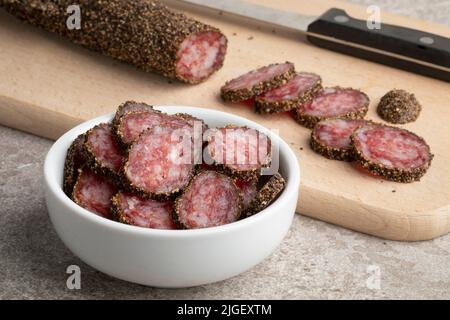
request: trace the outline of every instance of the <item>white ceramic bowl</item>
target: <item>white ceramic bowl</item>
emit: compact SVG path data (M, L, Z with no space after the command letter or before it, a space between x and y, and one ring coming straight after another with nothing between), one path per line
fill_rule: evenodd
M58 139L47 154L44 168L46 195L46 201L50 218L58 235L69 249L86 263L98 270L117 278L145 285L160 287L183 287L194 286L223 280L243 272L259 263L276 249L286 234L292 222L296 206L300 181L300 173L297 159L289 146L276 135L269 132L270 139L279 145L280 171L287 181L286 187L277 200L266 209L251 217L223 226L192 230L162 230L142 228L123 224L100 217L82 208L70 200L62 190L63 168L67 149L76 137L98 123L110 121L114 114L108 114L82 123L68 132ZM262 126L239 116L213 110L189 107L162 106L157 108L168 113L186 112L204 120L212 127L229 124L244 125L260 130L265 130Z

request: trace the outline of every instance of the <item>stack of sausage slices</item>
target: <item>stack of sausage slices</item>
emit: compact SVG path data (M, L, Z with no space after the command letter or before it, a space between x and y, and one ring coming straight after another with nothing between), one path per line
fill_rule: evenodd
M229 81L221 89L221 97L227 102L237 102L249 100L254 104L255 111L260 114L271 114L285 112L290 112L298 123L312 130L310 143L313 150L330 159L345 161L356 161L363 170L391 181L407 183L420 180L430 166L433 156L427 143L422 138L407 130L370 121L364 119L368 111L369 99L365 93L352 88L332 87L323 88L321 77L313 73L305 72L296 72L292 62L273 64L256 69Z
M170 115L157 110L146 104L129 101L119 106L112 123L99 124L77 137L70 146L65 160L63 190L78 205L98 215L124 223L142 227L162 229L190 229L212 227L230 223L257 213L274 201L284 188L285 180L272 166L272 144L268 136L254 129L230 125L219 128L209 128L203 121L188 114L178 114Z

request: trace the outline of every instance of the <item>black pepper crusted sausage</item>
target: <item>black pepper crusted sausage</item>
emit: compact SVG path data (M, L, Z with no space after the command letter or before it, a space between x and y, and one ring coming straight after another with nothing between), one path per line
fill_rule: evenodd
M132 101L125 101L127 102L121 104L117 109L114 117L112 121L112 125L116 128L119 124L119 122L123 116L127 113L132 112L142 112L146 111L150 112L154 111L153 106L149 105L145 103Z
M275 175L271 176L269 180L264 184L253 199L248 205L244 213L247 217L257 213L261 211L271 204L278 196L284 189L286 182L280 173L277 172Z
M258 194L258 179L255 179L248 181L236 179L234 181L237 187L241 190L243 198L242 207L244 213L248 208L250 204Z
M92 170L101 172L110 177L118 183L120 180L119 174L124 160L122 151L121 151L120 146L115 137L110 123L102 123L97 125L86 132L83 147L87 162L87 164Z
M257 179L261 174L262 168L270 167L272 160L272 143L269 137L263 133L251 128L229 125L224 127L211 129L208 133L206 138L208 144L204 155L208 164L214 164L216 169L234 178L247 181Z
M198 121L198 130L201 135L203 128L203 122L193 119L188 120L183 116L177 115L170 115L157 110L149 110L145 111L131 111L123 115L116 124L114 131L118 139L123 145L128 146L144 131L149 128L156 125L164 125L182 129L188 129L190 133L193 130L195 121Z
M166 200L178 195L188 184L194 172L195 166L192 160L192 155L187 153L187 148L191 147L192 139L183 139L185 129L180 129L163 125L164 126L153 126L142 133L133 143L128 150L128 154L126 158L126 162L123 168L123 178L125 187L133 191L140 196L157 200Z
M426 172L430 166L433 158L430 148L423 138L407 130L395 127L380 125L376 126L368 125L359 128L350 135L356 161L366 170L373 174L395 182L408 183L418 181Z
M83 146L85 139L84 134L81 134L73 141L68 150L65 161L64 168L63 190L70 198L79 173L78 169L82 167L86 161L86 157Z
M353 120L349 119L341 119L337 118L335 119L329 119L323 120L317 123L312 130L310 144L312 149L317 153L325 157L333 160L350 161L354 161L353 149L351 145L350 135L359 127L367 125L377 125L369 120L357 119Z
M295 73L294 63L289 62L277 63L262 67L255 70L252 70L238 77L226 82L224 86L221 87L221 96L224 101L236 102L246 100L256 96L264 92L285 84L294 77Z
M117 188L108 177L100 173L95 172L86 167L84 167L78 170L78 175L77 180L73 188L72 196L72 200L80 206L100 216L110 219L112 218L111 207L111 198L118 192Z
M18 18L33 25L58 34L69 39L75 43L101 53L132 64L146 71L154 71L166 77L176 79L190 83L197 83L203 81L222 66L227 46L227 39L218 29L187 17L183 14L174 12L158 1L148 0L125 1L121 0L100 0L96 1L84 0L31 0L27 1L13 0L0 0L0 6ZM81 15L80 29L69 30L66 23L71 14L67 12L68 7L75 4L79 6Z
M281 86L263 93L255 98L255 108L256 112L263 114L277 113L291 110L300 104L302 104L312 99L322 87L321 82L322 82L321 77L313 73L299 72L289 81L285 84Z
M174 218L179 226L186 229L192 229L219 226L237 221L241 215L242 207L242 193L230 177L214 171L203 171L195 176L190 183L181 196L176 199L174 206Z
M294 117L297 122L307 127L312 129L316 123L323 120L332 118L351 119L362 119L368 113L369 100L368 96L364 93L358 90L350 88L334 87L330 87L321 89L313 99L305 103L298 105L295 110Z
M119 191L112 199L112 214L114 219L122 223L141 227L157 229L176 229L176 225L172 218L173 204L171 201L165 201L161 202L156 200L142 198L137 195L127 192Z

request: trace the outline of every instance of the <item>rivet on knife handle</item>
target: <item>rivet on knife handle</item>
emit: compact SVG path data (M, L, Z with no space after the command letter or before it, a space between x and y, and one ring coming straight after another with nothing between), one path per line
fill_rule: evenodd
M412 29L381 23L379 29L369 29L366 21L352 18L344 10L334 8L329 10L308 26L307 37L310 42L321 47L376 62L450 82L450 39L440 36Z

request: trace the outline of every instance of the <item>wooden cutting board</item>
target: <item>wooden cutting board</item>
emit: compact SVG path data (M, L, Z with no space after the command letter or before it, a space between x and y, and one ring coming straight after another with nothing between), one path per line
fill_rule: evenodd
M205 83L194 86L170 82L160 76L144 73L130 66L85 50L53 35L20 22L0 10L0 122L5 125L54 139L78 123L95 116L113 111L122 102L129 99L156 104L190 105L221 110L243 116L270 128L278 129L281 135L291 146L299 158L302 180L299 202L297 208L299 213L383 238L401 240L422 240L434 238L450 231L450 105L450 84L321 49L308 44L300 35L249 22L224 15L177 5L182 10L223 30L229 40L228 54L223 68ZM359 88L369 95L371 102L368 118L381 122L376 114L375 107L380 97L392 88L401 88L414 92L424 108L417 122L403 126L426 138L435 156L431 168L419 183L405 184L389 182L362 174L349 163L328 160L312 152L309 146L309 130L297 124L287 115L264 116L256 115L249 106L224 104L218 97L219 88L227 80L256 67L286 60L294 62L298 70L315 72L321 75L325 86L339 85ZM284 0L282 9L319 15L332 6L346 9L350 15L360 18L368 17L365 9L343 2L327 0L319 1ZM406 26L450 37L450 29L444 26L387 14L382 14L382 21ZM280 2L272 0L252 0L267 6L280 7Z

